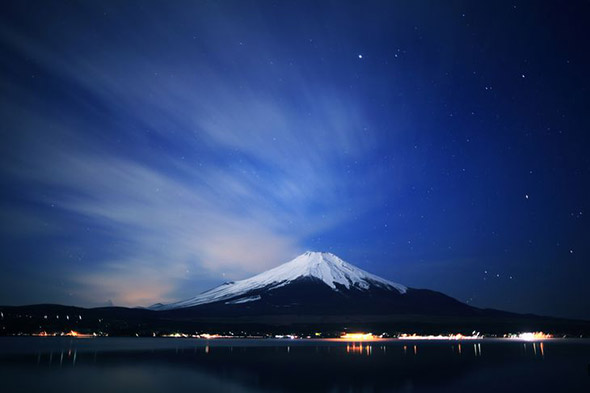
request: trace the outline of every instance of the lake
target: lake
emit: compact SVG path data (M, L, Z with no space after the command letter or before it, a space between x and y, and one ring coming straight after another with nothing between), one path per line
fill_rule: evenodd
M324 340L228 339L136 338L0 337L0 391L5 392L178 392L475 392L590 392L590 339L553 339L536 342L491 339L454 341L388 340L357 343Z

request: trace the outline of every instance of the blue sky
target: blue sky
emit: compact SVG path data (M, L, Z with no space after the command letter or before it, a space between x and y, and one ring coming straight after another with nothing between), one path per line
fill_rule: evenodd
M588 141L588 56L577 39L587 28L576 6L562 8L536 3L498 2L488 6L469 2L396 4L349 2L125 2L88 3L13 2L3 5L0 42L2 136L0 178L1 252L0 304L53 302L89 306L110 304L135 306L184 299L224 281L243 278L287 261L306 250L331 251L357 266L409 286L439 290L475 305L516 311L588 318L588 196L590 161L584 148Z

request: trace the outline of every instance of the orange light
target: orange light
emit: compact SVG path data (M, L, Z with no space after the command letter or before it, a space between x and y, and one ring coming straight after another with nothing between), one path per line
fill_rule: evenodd
M344 340L353 341L359 341L374 340L378 338L371 333L344 333L340 338Z
M348 344L347 345L346 349L347 353L356 354L365 354L369 357L372 353L372 349L371 345L367 344L363 345L362 343L357 344L353 342L352 345Z
M70 332L65 334L65 336L69 336L79 338L86 338L93 337L96 335L94 334L87 334L81 333L71 330Z

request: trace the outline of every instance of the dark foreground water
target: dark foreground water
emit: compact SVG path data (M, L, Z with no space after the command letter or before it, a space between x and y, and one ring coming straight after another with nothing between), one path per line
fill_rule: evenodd
M490 340L453 342L447 341L383 341L359 344L317 340L215 340L144 338L99 338L83 339L61 338L0 338L0 392L7 392L177 392L496 392L590 392L590 340L548 340L541 342Z

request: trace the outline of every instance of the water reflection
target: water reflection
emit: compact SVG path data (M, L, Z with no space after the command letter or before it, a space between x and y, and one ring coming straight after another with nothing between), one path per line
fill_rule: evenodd
M481 355L481 344L479 343L475 344L473 344L474 349L474 353L475 357L480 357Z
M67 354L64 350L58 351L52 351L44 353L40 352L36 353L35 357L35 365L40 366L45 365L51 367L56 367L61 368L62 366L71 364L75 368L78 357L78 353L77 349L71 350L71 349L67 351ZM56 357L59 352L59 363L54 365L54 352ZM96 352L94 352L93 358L95 363L96 359ZM0 358L0 361L6 359L6 356ZM44 359L47 359L45 364Z
M545 346L544 342L540 341L542 342L536 342L530 343L530 344L532 348L532 354L529 350L528 354L527 352L528 343L523 343L523 355L528 356L532 355L532 357L538 358L545 359Z
M198 385L198 392L221 391L247 392L400 391L435 391L441 387L446 391L466 390L465 383L477 383L479 391L524 390L529 383L532 391L590 391L590 383L585 371L590 351L590 345L581 347L544 342L520 343L477 342L473 343L448 342L410 343L318 343L292 342L288 344L254 346L250 341L243 344L238 341L226 346L195 341L175 345L169 349L101 350L84 350L68 343L61 348L33 351L21 354L0 354L0 379L3 384L2 392L24 391L39 392L75 392L74 386L89 386L85 391L91 392L120 391L149 393L159 391L194 392ZM548 346L552 356L544 357ZM306 375L295 379L293 375Z
M346 352L350 354L360 354L369 356L373 354L373 346L374 345L360 342L358 343L351 342L346 344ZM387 354L388 345L382 345L377 347L377 351L383 354ZM418 346L413 344L412 349L413 355L417 355L418 351ZM404 355L407 355L408 351L408 346L403 344L402 349ZM331 347L327 347L328 352ZM318 352L319 347L316 351Z
M368 344L363 345L362 343L347 343L346 347L346 351L347 353L356 354L364 354L368 356L372 355L372 346Z

